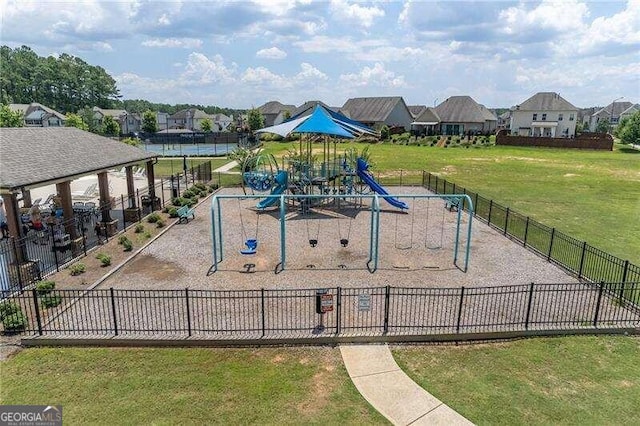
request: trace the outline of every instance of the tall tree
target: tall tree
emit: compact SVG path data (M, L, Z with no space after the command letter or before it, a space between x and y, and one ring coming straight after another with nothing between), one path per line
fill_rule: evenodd
M24 119L23 114L19 111L12 111L8 105L2 104L0 107L0 127L24 127Z
M201 124L201 128L203 132L211 132L213 124L211 120L212 119L206 118L202 120Z
M258 109L252 108L248 113L248 119L247 117L249 127L252 132L261 128L264 127L264 118Z
M609 132L611 127L610 124L609 119L605 119L598 121L598 122L596 126L596 132L601 133L607 133Z
M104 135L109 136L119 136L120 132L120 126L118 122L114 118L110 116L105 116L103 119L103 128L102 128Z
M622 128L618 130L618 136L623 144L636 144L640 145L640 110L628 118L624 119L620 125Z
M67 113L66 116L65 126L68 127L74 127L78 128L82 130L88 131L89 129L88 125L85 123L80 115L72 113Z
M143 113L142 120L142 131L146 133L154 133L158 131L156 115L153 111L147 110Z

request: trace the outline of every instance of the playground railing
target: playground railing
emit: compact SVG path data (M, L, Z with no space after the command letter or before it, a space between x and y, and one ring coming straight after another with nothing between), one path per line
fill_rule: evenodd
M640 289L640 283L597 283L533 284L487 287L426 288L382 287L303 289L207 290L133 290L127 289L53 290L45 295L34 290L11 294L7 301L14 303L24 315L26 322L20 329L6 330L40 336L86 338L123 337L153 339L235 339L304 338L330 336L427 336L450 335L531 331L543 333L547 331L577 333L598 329L615 330L636 328L640 318L640 310L620 296L626 289L636 292Z
M437 194L449 194L460 193L469 195L474 205L474 216L488 224L508 237L520 243L525 247L564 269L581 280L592 282L640 282L640 267L617 257L570 236L553 227L547 226L525 215L484 197L459 185L448 181L428 172L423 173L423 186ZM622 287L620 296L636 304L640 303L640 292Z

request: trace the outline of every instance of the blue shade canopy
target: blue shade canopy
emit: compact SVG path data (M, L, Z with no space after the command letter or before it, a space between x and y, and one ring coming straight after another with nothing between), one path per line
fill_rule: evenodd
M294 117L288 121L278 125L260 129L255 133L274 133L285 137L292 133L306 133L323 134L340 137L351 138L364 133L373 135L377 134L373 130L356 121L350 119L340 114L328 110L320 105L316 105L312 114L302 117Z

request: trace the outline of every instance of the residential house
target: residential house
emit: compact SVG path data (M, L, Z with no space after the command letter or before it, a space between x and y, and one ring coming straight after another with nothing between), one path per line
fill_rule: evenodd
M61 127L65 125L66 117L62 114L37 102L34 102L30 104L9 104L9 108L14 112L18 111L22 113L24 120L25 127Z
M539 137L574 137L578 112L578 108L563 98L558 93L552 92L539 92L523 102L523 103L512 108L510 125L511 133L515 135Z
M168 129L168 124L169 114L164 112L157 112L156 115L156 119L157 129L160 131Z
M314 110L315 106L319 104L329 110L337 111L340 108L330 107L322 101L316 100L307 101L297 108L291 113L291 117L303 117L311 114Z
M581 124L581 128L585 130L585 131L589 131L591 116L603 108L600 106L595 106L597 107L582 108L578 110L577 121L578 124Z
M410 130L411 124L414 120L412 115L403 98L399 97L372 97L354 98L348 99L339 112L352 119L360 122L370 127L378 129L385 125L389 127L403 127L406 131Z
M293 115L293 111L296 109L296 105L286 105L281 103L277 101L270 101L257 108L264 118L264 126L266 127L275 125L280 124Z
M419 135L433 135L437 133L439 124L441 120L436 111L434 107L425 107L423 111L419 114L411 124L411 129L414 134Z
M488 109L483 105L479 104L469 96L452 96L447 99L436 107L435 111L440 119L439 128L439 132L445 135L480 134L487 134L495 132L497 125L497 117Z
M628 118L635 114L636 112L640 111L640 104L634 104L620 114L620 121L625 118Z
M505 129L509 130L510 128L511 111L510 110L498 115L497 130L500 130Z
M136 113L127 113L124 115L120 116L118 121L120 125L120 130L121 134L126 135L132 135L140 132L142 128L142 119L140 114Z
M233 122L233 116L228 116L222 113L218 113L211 116L213 126L212 131L216 132L219 131L227 131L231 130L231 125Z
M591 132L595 132L600 121L608 121L612 128L616 127L620 119L621 114L633 106L632 102L625 101L621 102L616 101L602 108L591 115L589 121L589 129Z
M414 118L415 119L427 109L426 105L408 105L408 108L411 114Z
M196 131L202 130L202 121L206 119L211 120L211 117L203 111L195 108L188 108L176 112L168 117L168 127L171 129L186 129Z

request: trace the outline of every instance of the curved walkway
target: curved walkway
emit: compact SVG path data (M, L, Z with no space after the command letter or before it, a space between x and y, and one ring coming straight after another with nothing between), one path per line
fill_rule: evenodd
M358 390L369 403L395 425L471 425L472 423L427 392L410 379L400 368L395 361L388 346L384 345L339 345L342 357L350 377Z

